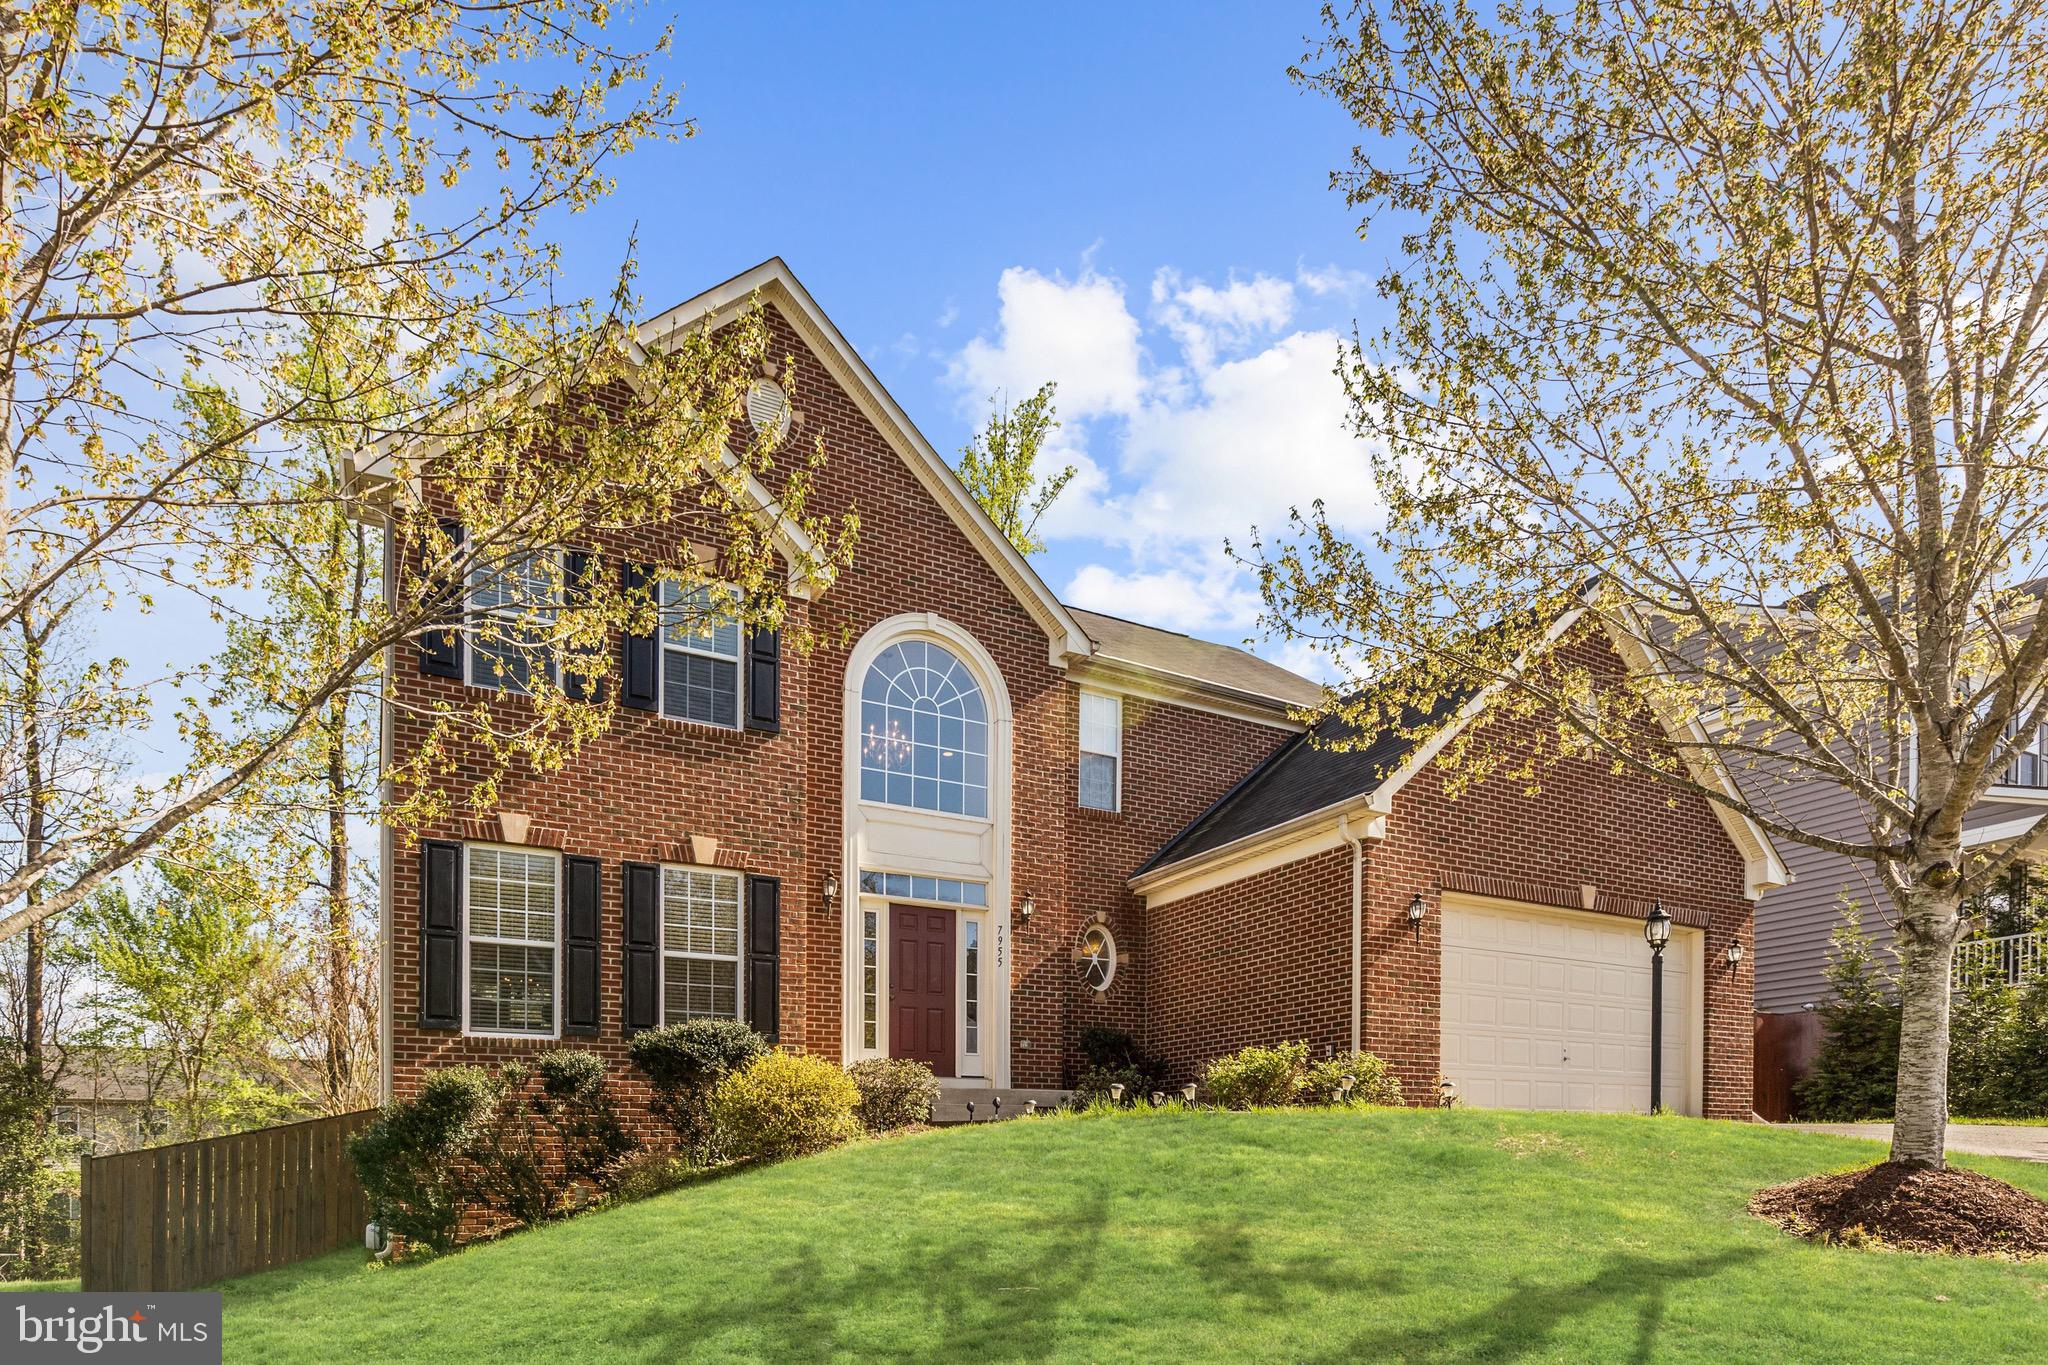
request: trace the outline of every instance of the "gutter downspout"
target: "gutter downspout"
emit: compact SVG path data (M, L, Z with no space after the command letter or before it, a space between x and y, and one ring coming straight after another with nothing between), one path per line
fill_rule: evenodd
M1340 816L1338 830L1340 837L1352 848L1350 1015L1350 1050L1355 1055L1361 1048L1362 1018L1362 892L1363 848L1361 838L1353 833L1348 813Z

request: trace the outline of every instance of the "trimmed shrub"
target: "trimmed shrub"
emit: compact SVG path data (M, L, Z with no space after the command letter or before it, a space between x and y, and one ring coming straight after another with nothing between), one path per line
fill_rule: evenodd
M638 1201L667 1192L688 1183L704 1174L704 1170L683 1155L675 1152L642 1150L620 1162L617 1180L606 1196L606 1203L616 1206Z
M1298 1102L1306 1105L1365 1104L1394 1106L1402 1103L1401 1087L1383 1060L1370 1053L1362 1051L1313 1063L1306 1070L1303 1085L1298 1094ZM1342 1086L1347 1078L1351 1083L1348 1094Z
M387 1106L379 1117L350 1140L349 1151L376 1220L387 1232L444 1253L453 1246L463 1214L472 1198L472 1185L459 1168L489 1117L498 1091L497 1079L481 1067L462 1066L436 1069L427 1075L417 1096Z
M1154 1092L1174 1093L1175 1088L1170 1083L1170 1069L1165 1061L1144 1051L1128 1031L1102 1026L1082 1028L1077 1039L1084 1063L1074 1085L1076 1100L1083 1104L1111 1101L1112 1085L1123 1084L1125 1104L1137 1104Z
M1307 1081L1308 1049L1306 1042L1285 1042L1272 1047L1251 1046L1211 1062L1204 1076L1204 1083L1216 1105L1232 1109L1294 1105Z
M652 1091L652 1109L672 1126L683 1149L699 1162L709 1160L711 1131L708 1107L712 1091L725 1076L746 1067L769 1052L767 1041L737 1020L693 1020L643 1032L634 1037L628 1050L632 1061L647 1077Z
M839 1067L816 1056L772 1052L725 1076L712 1091L709 1108L713 1140L720 1151L733 1159L766 1161L824 1151L860 1134L856 1109L862 1096L854 1081Z
M940 1086L929 1065L910 1059L870 1058L855 1063L846 1070L860 1094L855 1115L868 1133L882 1133L927 1121L939 1095Z
M596 1053L573 1049L554 1049L537 1054L530 1065L538 1087L530 1102L534 1113L548 1126L561 1157L562 1174L567 1183L587 1182L604 1195L612 1190L620 1177L622 1164L640 1145L624 1128L607 1083L608 1069L604 1059Z

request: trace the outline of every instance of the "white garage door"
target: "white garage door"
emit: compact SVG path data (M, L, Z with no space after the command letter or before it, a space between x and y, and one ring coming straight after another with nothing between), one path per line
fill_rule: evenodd
M1460 1102L1478 1107L1603 1111L1645 1111L1649 1102L1651 957L1639 921L1599 914L1449 902L1443 912L1441 1023L1442 1074L1455 1084ZM1699 1025L1693 1003L1700 938L1697 931L1675 927L1664 959L1665 1016L1662 1100L1670 1112L1699 1113Z

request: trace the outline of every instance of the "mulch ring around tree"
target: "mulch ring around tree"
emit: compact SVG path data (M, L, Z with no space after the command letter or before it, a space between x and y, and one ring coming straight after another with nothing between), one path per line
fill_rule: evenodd
M1824 1242L1954 1254L2029 1257L2048 1255L2048 1203L1994 1178L1959 1167L1932 1170L1888 1162L1854 1172L1811 1177L1762 1190L1750 1200L1748 1211L1800 1236Z

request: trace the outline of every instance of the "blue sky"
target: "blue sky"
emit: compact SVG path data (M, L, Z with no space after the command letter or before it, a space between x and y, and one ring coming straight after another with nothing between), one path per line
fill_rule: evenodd
M1047 379L1059 382L1059 451L1083 471L1041 529L1051 542L1036 566L1058 594L1079 604L1236 644L1253 636L1258 605L1251 581L1222 559L1224 538L1283 525L1289 508L1319 496L1354 530L1369 526L1373 503L1362 453L1342 428L1342 395L1331 369L1356 317L1371 325L1384 247L1359 243L1355 215L1327 185L1357 132L1330 101L1298 91L1285 77L1316 20L1311 5L1035 6L1026 21L990 6L767 6L681 5L675 50L661 68L700 131L677 145L647 145L616 165L617 193L587 212L546 225L567 250L560 296L605 295L637 230L643 307L655 313L773 255L783 255L940 452L955 456L1000 388L1021 398ZM138 672L191 663L217 645L217 630L169 601L158 612L107 620ZM175 766L184 750L168 707L133 739L141 771ZM1304 649L1267 641L1259 651L1311 674L1324 671ZM616 35L629 48L648 36L628 28Z
M1283 522L1288 506L1321 495L1354 526L1370 519L1371 493L1360 451L1341 428L1341 393L1330 369L1355 317L1371 322L1380 248L1359 243L1355 214L1327 184L1357 132L1330 101L1298 91L1284 75L1316 21L1312 6L1034 6L1025 20L1005 6L685 6L668 70L699 135L676 146L646 147L621 164L615 197L560 227L571 264L567 292L601 292L637 226L643 302L655 312L771 255L783 255L941 452L958 450L999 388L1021 397L1047 378L1060 383L1061 449L1084 473L1049 519L1040 572L1069 599L1235 643L1252 630L1256 606L1249 581L1222 562L1222 539Z

